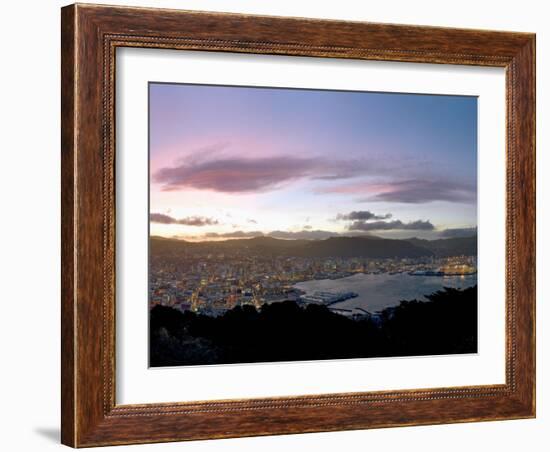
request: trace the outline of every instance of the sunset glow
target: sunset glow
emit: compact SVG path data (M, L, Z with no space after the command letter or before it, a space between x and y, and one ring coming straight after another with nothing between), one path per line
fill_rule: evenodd
M476 228L477 158L477 101L476 97L237 87L150 83L150 235L197 241L251 237L265 235L288 239L300 238L320 239L332 236L369 234L392 238L415 237L432 239L452 234L452 230Z

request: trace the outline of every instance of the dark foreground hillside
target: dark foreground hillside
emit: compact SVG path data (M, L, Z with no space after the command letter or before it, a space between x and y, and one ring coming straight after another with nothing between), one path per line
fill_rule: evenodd
M264 305L258 312L253 306L237 307L216 318L188 312L183 313L168 307L157 306L150 311L150 365L154 367L163 366L263 362L356 358L473 353L477 350L477 286L462 290L448 288L427 296L429 301L402 301L397 307L385 309L379 319L353 320L331 312L325 306L311 305L303 308L291 301Z

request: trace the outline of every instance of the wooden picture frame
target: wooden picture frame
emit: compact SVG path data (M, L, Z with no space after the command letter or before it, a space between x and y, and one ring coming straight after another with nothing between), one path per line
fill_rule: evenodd
M535 38L534 34L288 18L75 4L62 9L62 436L63 444L78 447L357 429L397 426L528 418L535 417ZM119 46L249 53L501 67L506 69L506 195L506 383L501 385L461 387L199 402L181 402L141 405L116 405L115 400L115 152L114 115L115 51Z

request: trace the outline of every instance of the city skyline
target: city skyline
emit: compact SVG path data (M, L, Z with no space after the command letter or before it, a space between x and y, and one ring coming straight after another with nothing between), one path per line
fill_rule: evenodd
M389 238L417 237L429 239L473 234L477 225L477 101L476 97L194 85L150 83L150 235L201 241L269 235L279 238L323 239L331 236L372 234Z

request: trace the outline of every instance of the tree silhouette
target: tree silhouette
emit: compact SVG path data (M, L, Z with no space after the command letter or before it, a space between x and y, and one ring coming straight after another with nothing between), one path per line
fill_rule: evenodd
M397 306L385 309L376 317L354 320L331 311L325 306L312 304L302 307L293 301L287 301L264 305L258 310L251 306L237 306L218 318L187 312L183 313L170 307L156 306L150 311L150 366L161 366L263 362L426 355L473 353L477 351L477 286L462 290L447 288L427 296L427 301L413 300L400 302Z

